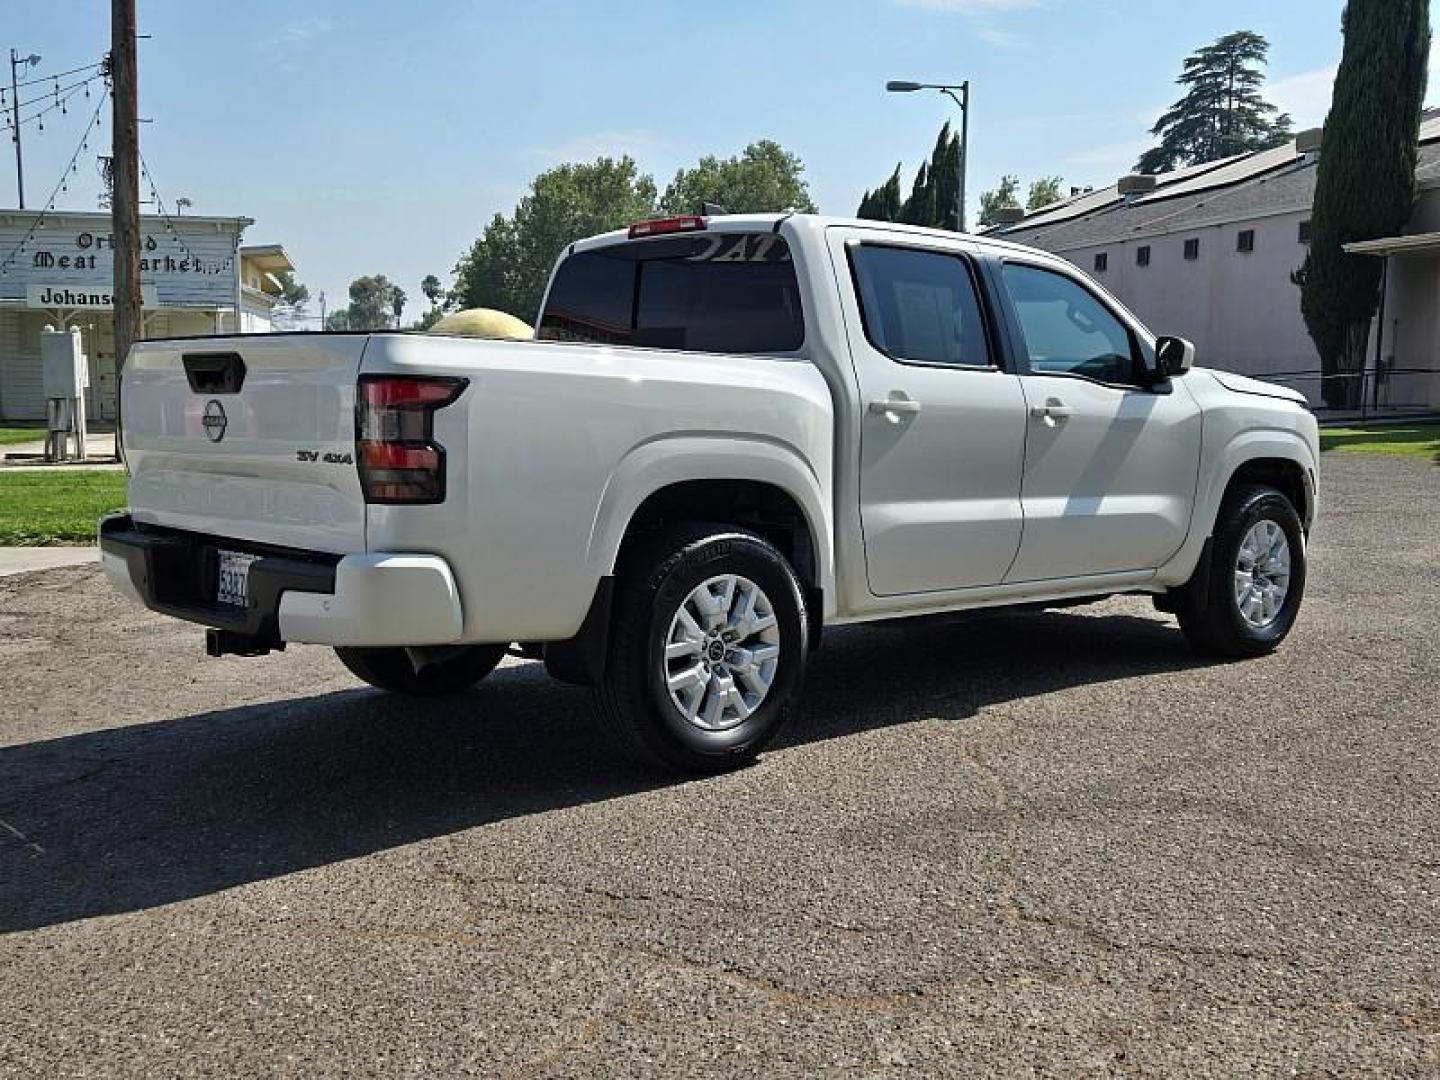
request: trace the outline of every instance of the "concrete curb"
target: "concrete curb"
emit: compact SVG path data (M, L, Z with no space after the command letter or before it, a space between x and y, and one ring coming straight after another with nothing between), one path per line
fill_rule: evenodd
M0 577L4 577L62 567L88 564L98 561L98 550L95 546L75 547L54 547L0 547Z

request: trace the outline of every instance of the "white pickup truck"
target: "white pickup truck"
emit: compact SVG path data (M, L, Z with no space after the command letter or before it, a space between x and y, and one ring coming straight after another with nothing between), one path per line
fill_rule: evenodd
M563 680L595 686L599 713L631 749L672 770L729 769L756 756L783 723L823 626L1002 605L1064 604L1122 593L1149 593L1202 651L1239 657L1272 650L1292 628L1304 589L1306 540L1316 512L1317 424L1298 393L1232 374L1190 367L1194 348L1179 338L1158 338L1076 267L1044 253L976 236L798 214L658 219L571 245L558 260L533 341L492 341L399 333L285 334L140 342L124 364L122 414L130 509L101 523L102 561L118 588L155 610L206 626L209 653L259 655L293 641L331 645L356 676L383 690L424 695L461 691L489 673L513 646Z

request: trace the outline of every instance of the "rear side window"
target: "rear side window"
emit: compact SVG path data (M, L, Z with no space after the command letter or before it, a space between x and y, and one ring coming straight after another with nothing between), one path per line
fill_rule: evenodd
M967 262L961 256L913 249L865 244L851 249L851 259L867 337L878 350L897 360L905 362L984 367L991 363L975 285Z
M576 254L564 260L557 273L539 326L539 339L628 345L681 350L745 354L794 352L804 344L804 324L793 260L785 240L771 233L708 233L626 243Z

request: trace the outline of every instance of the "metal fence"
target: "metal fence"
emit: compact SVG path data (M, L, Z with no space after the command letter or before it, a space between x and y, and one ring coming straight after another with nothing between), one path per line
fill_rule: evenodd
M1362 371L1326 375L1317 369L1257 374L1257 378L1287 386L1304 394L1317 415L1329 419L1403 418L1440 412L1440 401L1435 400L1440 387L1440 372L1430 368L1395 367L1384 365L1377 370L1369 367ZM1340 399L1354 404L1338 406L1327 405L1324 391L1335 386L1343 387L1345 391Z

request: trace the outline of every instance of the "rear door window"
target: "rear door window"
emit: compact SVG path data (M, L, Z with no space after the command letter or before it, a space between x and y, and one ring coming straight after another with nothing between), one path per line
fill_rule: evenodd
M974 281L967 260L956 254L862 243L850 251L866 335L878 350L899 362L985 368L992 363Z
M536 336L543 340L575 341L722 353L786 353L798 350L804 342L804 322L793 261L786 241L772 233L708 233L625 243L572 255L559 266Z

